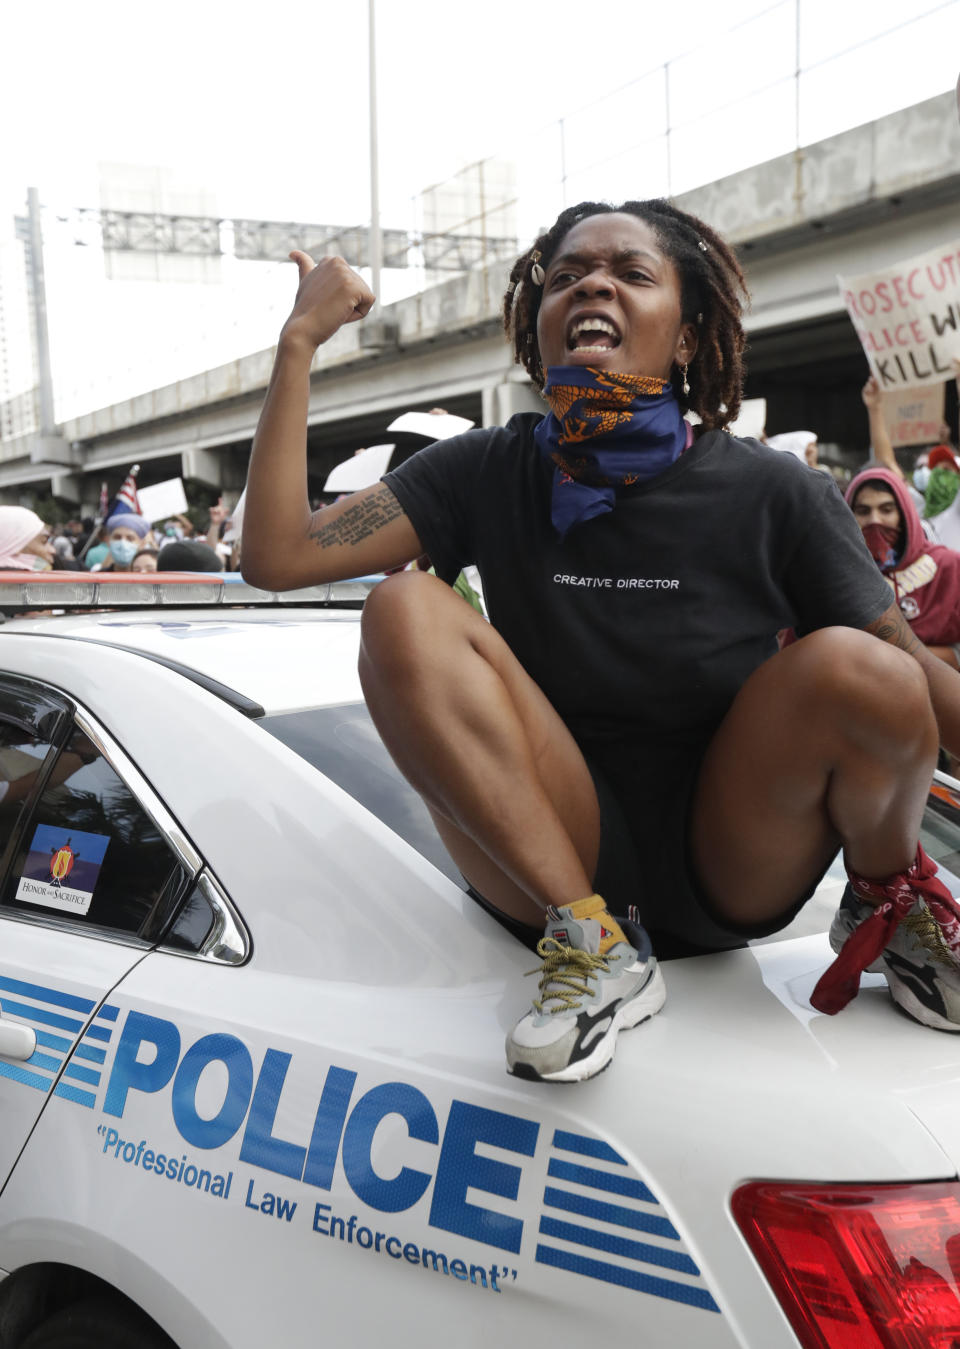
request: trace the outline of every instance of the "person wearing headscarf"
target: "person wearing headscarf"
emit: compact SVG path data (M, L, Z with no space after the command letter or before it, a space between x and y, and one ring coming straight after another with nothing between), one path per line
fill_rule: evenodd
M36 513L23 506L0 506L0 570L49 570L54 562L54 549L49 540L49 529Z
M802 461L811 466L817 466L817 436L815 432L803 430L781 433L766 437L765 442L770 448L783 452L791 453Z
M101 563L94 566L90 570L122 572L130 571L133 560L151 530L150 522L140 515L129 512L118 512L108 518L104 527L105 539L109 553Z

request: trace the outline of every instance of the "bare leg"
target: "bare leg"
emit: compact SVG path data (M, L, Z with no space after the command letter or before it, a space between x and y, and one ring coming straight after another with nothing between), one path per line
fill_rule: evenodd
M921 817L936 759L938 736L922 669L910 656L866 633L839 628L819 631L773 657L746 681L713 739L702 766L692 814L691 839L696 870L721 914L736 923L761 923L783 915L821 873L840 845L850 868L876 879L907 869L914 859Z
M572 736L536 684L528 676L498 633L444 583L427 574L404 572L381 583L365 602L359 674L371 715L396 764L429 806L448 851L470 882L493 904L524 923L542 924L546 904L569 904L590 895L599 845L599 808L589 771Z

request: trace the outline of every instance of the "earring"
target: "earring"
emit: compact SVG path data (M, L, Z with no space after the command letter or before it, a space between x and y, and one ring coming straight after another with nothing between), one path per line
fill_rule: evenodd
M688 397L690 393L690 385L688 379L688 364L684 363L682 367L682 373L683 377L682 390L685 397Z
M543 286L545 279L545 272L539 261L541 255L540 251L534 251L531 255L530 279L535 286Z

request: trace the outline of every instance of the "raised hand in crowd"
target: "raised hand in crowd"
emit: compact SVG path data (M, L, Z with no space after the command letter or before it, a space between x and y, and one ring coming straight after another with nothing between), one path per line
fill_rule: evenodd
M876 377L871 375L862 388L861 397L867 409L872 456L876 461L889 469L902 479L906 476L896 459L889 433L883 413L882 396Z
M203 539L210 547L216 549L219 543L223 526L229 516L229 512L223 503L221 496L215 505L209 507L209 527Z

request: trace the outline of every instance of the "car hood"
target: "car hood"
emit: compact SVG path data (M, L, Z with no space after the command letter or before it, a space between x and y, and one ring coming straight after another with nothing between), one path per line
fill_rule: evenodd
M650 1128L658 1132L657 1154L671 1154L673 1137L689 1152L691 1115L700 1120L716 1166L722 1154L727 1180L771 1177L858 1181L896 1181L951 1177L960 1167L960 1037L917 1025L894 1005L882 975L864 975L858 997L836 1017L817 1013L808 1002L813 987L833 957L824 934L665 963L668 1001L664 1011L634 1035L621 1035L609 1089L630 1094L634 1075L643 1075L654 1110L643 1118L641 1151L650 1156ZM673 1155L668 1171L683 1160Z

